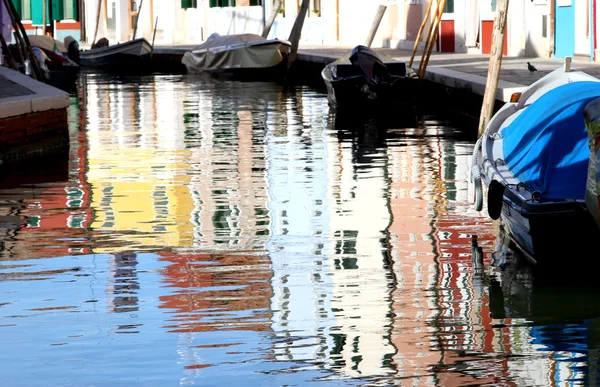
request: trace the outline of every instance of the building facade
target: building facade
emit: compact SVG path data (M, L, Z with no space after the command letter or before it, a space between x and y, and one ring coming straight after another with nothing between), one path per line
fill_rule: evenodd
M274 5L271 0L15 0L11 0L30 34L42 34L43 12L43 1L47 2L46 28L60 41L68 34L88 44L105 36L112 44L142 36L159 44L195 44L203 41L213 33L226 34L250 33L261 34ZM600 21L595 0L514 0L510 2L505 39L504 54L511 56L544 57L559 57L572 56L579 60L593 61L597 59L597 45L600 35L596 26ZM364 43L380 3L355 0L311 0L302 33L302 42L306 45L321 45L349 47ZM445 52L488 54L491 48L493 26L497 0L446 0L435 50ZM439 5L437 0L388 0L386 12L380 24L372 46L412 50L424 19L426 19L420 42L421 49L433 22L434 11L426 18L431 1L433 10ZM283 0L269 38L287 39L299 11L301 0Z

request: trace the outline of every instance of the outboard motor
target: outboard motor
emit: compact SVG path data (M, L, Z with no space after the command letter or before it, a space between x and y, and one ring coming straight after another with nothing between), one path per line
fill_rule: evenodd
M365 46L359 45L354 48L350 57L350 62L361 70L366 83L362 90L364 92L369 94L369 98L373 99L377 98L377 87L382 83L389 81L390 76L386 66L376 53Z
M64 44L67 49L67 55L69 59L70 59L77 64L80 65L81 62L80 57L80 50L78 42L72 37L71 36L67 36L64 40Z
M43 52L43 50L37 47L32 47L32 50L35 56L42 74L46 80L48 80L50 75L49 69L47 65L47 63L49 60L48 56Z

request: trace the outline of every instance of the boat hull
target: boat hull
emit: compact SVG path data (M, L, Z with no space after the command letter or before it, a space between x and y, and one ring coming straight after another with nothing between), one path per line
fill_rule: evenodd
M275 39L266 41L262 37L246 34L244 35L232 35L208 40L205 44L185 53L181 61L185 65L187 73L206 73L218 77L231 78L243 80L270 80L283 78L287 70L287 59L291 49L289 42ZM247 41L244 39L258 39Z
M388 84L383 84L377 88L377 98L369 98L368 94L362 91L366 81L361 77L354 77L349 79L335 80L325 80L327 91L328 103L336 112L341 111L353 112L360 111L364 112L389 110L390 108L413 112L416 103L416 92L417 80L403 77L399 78Z
M597 226L592 216L583 203L574 201L570 202L556 203L552 211L547 211L542 208L531 207L528 211L505 196L500 220L507 234L531 262L544 269L563 262L577 253L596 251L597 243L600 239L600 230Z
M75 89L76 83L77 78L79 73L79 66L63 66L63 68L58 69L54 70L50 70L49 75L48 84L66 91L71 91Z
M80 55L82 67L90 67L114 70L127 71L138 71L150 66L151 60L152 46L145 39L141 38L135 40L111 46L82 51Z
M564 69L557 69L523 90L516 100L506 103L491 119L484 134L478 141L473 154L472 177L476 193L475 207L478 211L487 198L488 213L492 219L499 219L507 234L536 266L546 268L574 256L574 252L595 251L597 242L600 238L600 230L586 204L584 196L588 162L585 155L588 143L582 112L587 103L600 95L600 80L582 72L572 72L566 65ZM487 195L479 189L482 184L489 189Z

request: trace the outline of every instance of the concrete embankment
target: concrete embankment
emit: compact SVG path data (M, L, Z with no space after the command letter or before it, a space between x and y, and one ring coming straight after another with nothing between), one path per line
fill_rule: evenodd
M422 102L430 104L436 104L478 119L486 83L489 61L489 56L485 55L434 52L430 59L425 73L422 94ZM563 66L563 59L549 58L504 57L503 59L497 96L497 108L509 100L512 94L521 90L555 69ZM321 83L320 72L324 66L349 53L353 47L300 46L294 77L301 82L316 84ZM165 65L169 63L174 64L179 61L184 52L192 48L191 46L176 46L172 47L156 47L154 56ZM409 62L412 52L398 49L375 49L375 51L399 61ZM600 77L600 64L587 62L573 62L572 69L584 71L589 74ZM413 69L418 69L422 53L418 53L413 64ZM530 72L527 67L527 62L531 62L539 71Z

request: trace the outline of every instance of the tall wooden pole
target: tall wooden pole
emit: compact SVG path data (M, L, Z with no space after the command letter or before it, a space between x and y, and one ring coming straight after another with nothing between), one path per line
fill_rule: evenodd
M133 34L132 40L136 40L135 39L138 27L139 21L139 19L143 3L143 0L140 0L140 4L137 11L137 15L135 20L135 24Z
M288 56L288 62L287 64L289 70L295 61L299 44L300 37L304 22L309 6L310 0L302 0L301 6L298 14L292 29L288 40L291 42L291 50Z
M99 26L100 17L102 9L102 1L104 0L98 0L97 7L96 24L95 26L93 38L91 43L92 47L93 47L96 41L97 35L98 30Z
M281 7L282 3L283 0L273 0L272 9L270 16L268 20L265 24L264 31L263 29L262 37L267 38L268 36Z
M384 5L380 5L377 10L375 17L368 35L365 44L365 46L370 47L373 41L380 24L383 17L388 6Z
M416 38L415 43L411 57L408 67L412 67L415 55L419 45L422 33L426 25L428 20L429 20L432 7L434 0L430 0L427 9L426 14L421 25Z
M419 69L418 74L420 78L424 78L425 71L427 66L434 46L436 42L439 30L439 24L440 24L446 2L446 0L440 0L436 11L436 15L432 24L432 28L429 30L434 34L430 36L426 42L426 46L422 55L422 58L419 65Z
M509 0L498 0L496 6L497 6L494 24L489 66L486 85L478 130L478 137L484 133L488 123L493 114L500 74L504 39L508 10Z
M42 35L46 35L46 33L47 27L46 29L47 21L47 0L42 0L42 13L43 11L42 20Z
M429 30L426 38L425 43L424 51L423 51L420 63L418 73L420 75L423 63L424 63L430 42L432 40L432 36L435 24L438 17L438 16L442 17L439 14L439 12L440 6L443 0L438 0L436 4L435 13L433 20L431 22Z
M554 53L555 49L555 0L550 0L550 9L549 32L548 38L549 42L549 57L552 57Z

